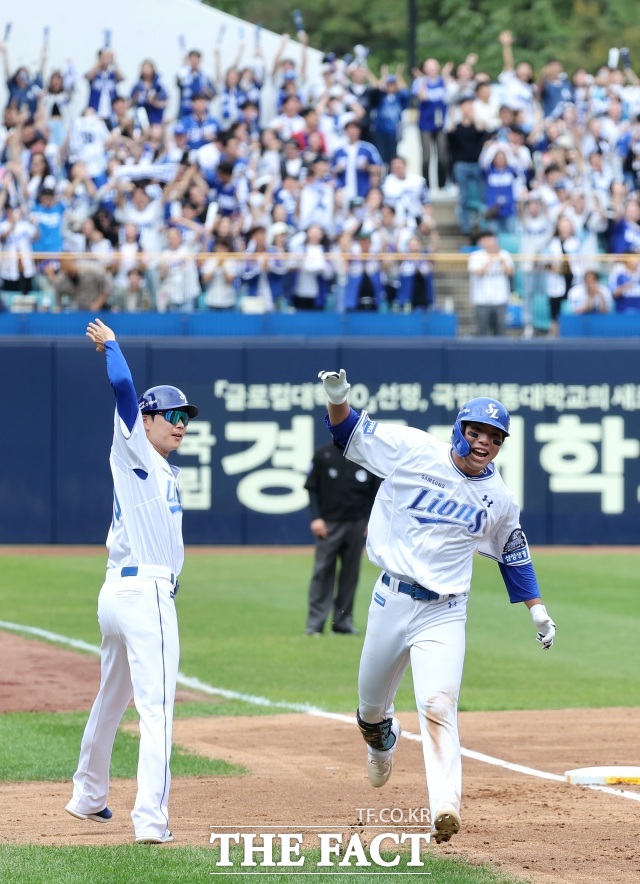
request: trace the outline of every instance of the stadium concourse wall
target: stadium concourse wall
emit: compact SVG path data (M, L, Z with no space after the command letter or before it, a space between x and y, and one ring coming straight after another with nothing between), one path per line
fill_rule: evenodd
M308 498L303 486L313 450L330 439L324 424L325 400L317 370L344 367L352 384L350 399L356 410L367 409L375 420L403 422L448 439L459 405L476 394L501 398L512 414L512 434L499 456L500 469L522 506L524 530L533 544L636 544L640 535L640 386L636 340L619 338L613 348L607 339L456 339L436 327L388 325L388 337L372 337L367 316L353 317L349 333L311 337L305 324L297 327L298 334L254 334L215 336L156 336L142 323L133 334L123 316L111 318L139 391L159 383L177 384L201 410L174 461L180 468L185 540L191 544L310 544ZM83 337L89 315L73 314L41 318L55 320L57 332L0 336L0 369L4 382L5 418L0 483L0 544L93 544L105 541L112 508L112 488L108 461L115 399L107 381L104 360ZM432 488L433 507L449 513L447 492ZM416 490L424 484L416 475Z

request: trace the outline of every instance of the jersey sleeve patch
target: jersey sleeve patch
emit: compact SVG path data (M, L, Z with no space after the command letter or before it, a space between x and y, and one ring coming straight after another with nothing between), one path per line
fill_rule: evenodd
M516 564L530 560L530 554L526 537L522 528L518 527L512 531L502 551L502 556L504 564Z
M367 417L363 422L362 431L364 435L374 435L378 427L378 421L373 421Z

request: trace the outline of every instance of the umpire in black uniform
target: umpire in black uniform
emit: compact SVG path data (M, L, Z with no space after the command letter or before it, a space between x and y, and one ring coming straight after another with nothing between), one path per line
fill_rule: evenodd
M344 458L343 454L332 442L321 447L315 452L305 486L309 493L311 518L310 528L316 539L315 560L309 590L309 605L306 634L318 636L322 633L333 603L334 614L332 622L333 633L359 634L353 625L353 604L358 581L369 516L381 480L362 467ZM334 600L334 588L338 558L340 562L336 596Z

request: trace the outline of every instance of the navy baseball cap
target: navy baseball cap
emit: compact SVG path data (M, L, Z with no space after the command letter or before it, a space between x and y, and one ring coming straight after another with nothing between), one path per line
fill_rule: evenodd
M180 136L182 135L186 135L187 131L183 123L177 122L174 126L174 135Z

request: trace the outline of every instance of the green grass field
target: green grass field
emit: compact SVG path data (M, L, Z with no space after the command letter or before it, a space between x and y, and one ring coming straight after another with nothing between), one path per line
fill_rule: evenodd
M494 710L637 705L637 675L633 611L636 605L638 554L628 550L600 554L578 550L573 553L539 552L534 558L545 601L558 627L557 643L549 653L540 650L529 615L523 605L510 605L495 563L477 557L469 613L467 655L461 700L462 710ZM181 672L238 695L260 696L276 702L313 705L329 711L353 713L356 702L356 678L362 638L329 634L318 640L305 637L306 594L311 565L311 552L259 554L240 548L237 553L193 551L188 555L177 600L182 641ZM24 556L3 555L0 619L99 644L95 607L105 563L104 555L30 556L27 549ZM148 881L196 881L211 877L213 850L180 848L143 855L130 846L115 849L10 847L0 846L0 880L13 882ZM0 717L0 780L39 779L66 780L73 774L85 714L7 715ZM278 710L253 705L240 696L220 702L188 703L179 708L179 715L270 713ZM505 877L447 860L431 877L439 882L505 882ZM243 772L178 751L173 766L174 776L237 775ZM113 776L133 777L138 742L131 734L119 734L113 761ZM364 563L354 621L364 630L370 591L377 572ZM414 709L411 681L406 677L397 699L397 709ZM362 878L381 881L363 871Z
M0 847L0 880L9 884L88 884L99 881L105 884L160 884L191 884L208 881L223 884L236 880L245 881L257 876L264 878L264 872L259 868L241 874L215 871L216 850L204 848L182 848L158 849L151 846L128 845L117 848ZM451 884L517 884L516 879L499 874L484 866L467 867L451 860L430 857L421 871L413 873L406 866L406 857L395 869L408 879L409 874L417 880ZM394 878L391 870L388 875L370 874L365 870L355 870L347 876L336 870L297 880L309 880L316 884L343 884L357 874L359 884L381 884ZM278 874L276 869L270 872L267 880L273 884L283 884L296 878L296 872ZM310 852L304 856L308 867L316 866L318 855ZM242 855L231 850L230 857L237 867L242 860ZM393 856L382 854L389 860Z

